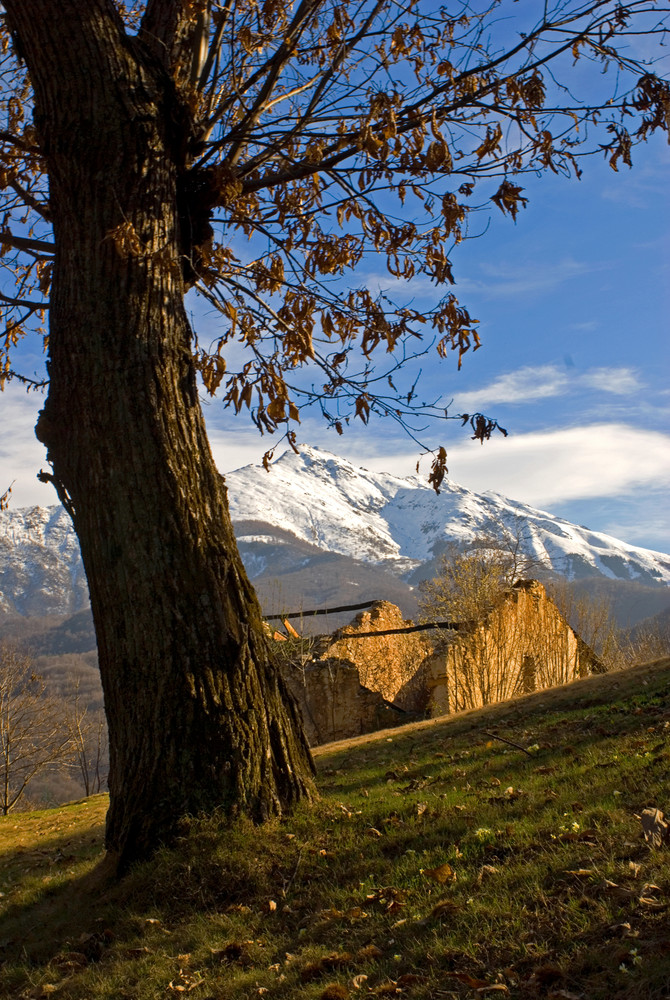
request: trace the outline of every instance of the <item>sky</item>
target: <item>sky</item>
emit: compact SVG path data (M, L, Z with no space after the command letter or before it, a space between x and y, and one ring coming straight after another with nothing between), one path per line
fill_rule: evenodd
M427 429L420 438L431 446L446 445L450 480L478 492L495 491L643 547L670 553L670 187L667 183L669 148L659 136L635 152L633 170L622 165L616 174L603 159L591 158L580 181L551 175L521 180L530 202L515 223L492 206L490 217L477 219L484 235L464 241L452 254L456 295L480 323L482 349L465 357L458 373L455 358L425 360L419 393L426 399L442 397L452 413L484 411L509 431L480 446L457 421ZM46 466L44 449L34 437L33 426L43 398L10 384L0 396L0 487L13 483L12 507L57 503L52 488L37 481L36 473ZM297 433L299 442L324 448L369 469L413 476L421 449L394 425L380 420L349 427L342 437L326 429L318 414L306 414ZM263 439L244 417L234 417L215 400L203 400L214 455L222 473L258 461L274 441L266 435ZM381 265L370 259L356 279L394 290ZM194 321L202 342L216 333L216 317L195 305ZM39 371L43 363L35 344L23 346L15 367ZM431 284L414 279L407 293L419 304L437 295ZM428 476L430 457L423 457L419 475Z

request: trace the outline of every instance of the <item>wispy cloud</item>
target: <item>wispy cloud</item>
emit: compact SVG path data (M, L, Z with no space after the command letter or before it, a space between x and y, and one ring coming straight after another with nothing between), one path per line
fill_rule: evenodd
M468 411L483 409L494 404L526 404L542 399L583 392L589 390L624 396L638 392L642 386L637 372L629 367L596 368L581 372L553 365L527 366L505 374L482 388L458 394L455 398L454 407L459 410Z
M467 278L458 282L459 290L467 292L475 292L485 298L521 297L537 294L543 294L559 287L566 282L586 275L602 269L604 265L577 260L571 257L565 257L559 260L523 260L501 263L487 263L480 266L481 278Z
M0 395L0 423L4 430L0 438L0 494L13 482L11 501L13 507L56 504L58 500L53 488L38 481L36 477L41 468L47 468L45 447L35 438L34 427L38 413L44 403L42 395L28 394L17 386L9 384Z
M575 380L578 388L590 388L600 391L624 396L636 393L643 387L635 370L627 368L598 368L579 374Z
M459 410L470 411L479 409L495 403L526 403L563 394L569 390L571 374L565 370L552 365L526 367L504 374L482 388L458 394L455 398L455 407Z
M670 435L655 431L639 429L625 424L603 423L587 426L524 434L503 439L493 439L484 446L459 445L449 450L449 469L455 480L476 491L491 490L540 506L576 499L628 495L641 488L670 489Z

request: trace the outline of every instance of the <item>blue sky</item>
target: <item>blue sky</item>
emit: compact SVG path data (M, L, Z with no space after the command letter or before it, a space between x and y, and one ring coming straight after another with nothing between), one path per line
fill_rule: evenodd
M521 180L531 201L515 224L492 208L486 234L461 244L452 254L457 296L480 321L483 348L466 358L459 373L454 359L423 361L422 396L453 401L452 412L480 410L498 419L510 434L480 446L455 422L424 432L424 441L448 446L450 478L476 491L494 490L642 546L670 552L670 365L669 332L670 196L668 192L668 146L657 138L637 150L632 171L623 165L618 174L597 157L588 162L581 181L549 176ZM12 506L56 503L54 492L34 478L46 457L32 430L42 399L11 384L0 397L0 414L5 432L0 440L0 485L15 481ZM412 475L421 450L383 420L350 428L343 438L325 429L317 414L303 418L298 440L328 449L368 468ZM273 438L260 438L248 420L233 417L215 400L204 404L216 461L223 472L260 459ZM393 287L373 259L357 277L379 287ZM215 332L217 318L198 309L195 319L202 340ZM34 345L25 345L17 361L23 370L42 366ZM419 303L436 293L430 285L414 279L408 292ZM422 473L428 475L429 458L423 458ZM475 223L484 229L486 216Z

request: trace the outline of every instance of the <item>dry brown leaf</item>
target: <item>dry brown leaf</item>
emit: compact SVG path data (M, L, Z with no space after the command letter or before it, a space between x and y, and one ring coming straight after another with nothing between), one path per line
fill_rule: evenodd
M337 983L327 985L320 996L320 1000L345 1000L349 995L349 991L344 985Z
M670 840L670 825L665 821L663 812L655 808L645 808L640 817L646 842L655 848L659 848Z
M252 961L250 954L250 948L254 944L253 940L244 940L246 941L232 942L221 949L210 949L213 962L225 962L230 964L235 963L242 965L249 965Z
M360 948L356 954L356 959L359 961L367 961L377 959L383 957L383 951L376 944L371 944Z
M421 869L421 873L425 876L441 884L443 884L456 881L456 875L451 867L448 863L446 863L431 869Z
M334 952L324 956L319 959L304 966L300 973L301 978L304 983L318 977L324 973L351 964L353 960L351 953L347 952Z
M395 996L402 992L398 987L395 981L391 980L386 980L374 989L374 996Z
M465 972L447 972L443 974L447 978L455 979L460 982L473 989L478 990L489 985L486 980L478 979Z
M424 975L411 973L407 973L402 975L401 975L397 981L397 987L404 989L411 986L423 984L428 982L428 977Z
M433 907L428 916L424 921L420 921L422 924L432 919L461 911L462 907L453 901L445 899L440 901Z
M638 901L640 905L648 909L659 911L664 910L668 908L668 902L663 902L653 898L644 896L640 896Z

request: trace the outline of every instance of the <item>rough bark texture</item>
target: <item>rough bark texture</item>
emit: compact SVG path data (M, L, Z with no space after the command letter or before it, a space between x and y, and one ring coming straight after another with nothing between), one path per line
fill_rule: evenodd
M225 487L213 464L198 400L190 349L191 335L184 308L183 251L178 191L185 169L185 135L172 83L163 66L139 40L128 38L109 0L9 0L5 6L35 87L35 122L47 161L56 250L50 320L49 396L36 430L47 446L57 488L72 514L88 576L110 736L110 805L107 822L107 847L126 865L172 837L180 817L217 807L262 818L277 813L311 792L311 762L295 707L268 656L257 600L240 561L228 514Z

